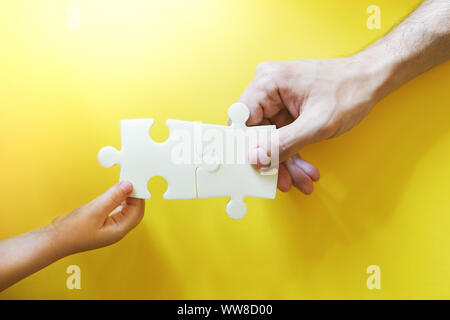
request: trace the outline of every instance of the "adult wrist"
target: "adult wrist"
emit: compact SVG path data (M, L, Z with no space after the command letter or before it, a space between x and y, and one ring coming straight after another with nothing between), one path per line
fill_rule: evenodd
M358 71L364 73L367 80L366 83L369 87L371 94L370 98L374 104L386 96L393 91L403 83L402 75L399 71L401 64L401 59L394 54L391 54L386 50L381 47L378 46L374 47L370 47L350 57L349 58L355 66Z

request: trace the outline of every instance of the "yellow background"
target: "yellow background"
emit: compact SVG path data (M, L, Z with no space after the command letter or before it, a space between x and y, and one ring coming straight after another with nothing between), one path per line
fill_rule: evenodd
M198 200L165 201L161 198L168 184L160 177L148 182L153 198L148 201L144 221L122 241L110 247L67 257L0 293L2 299L31 298L83 299L104 298L162 299L269 298L277 299L328 298L450 298L450 177L449 84L450 66L448 62L412 81L382 101L358 127L341 137L305 148L301 155L321 169L321 178L312 196L306 196L295 190L285 194L278 192L276 200L247 199L248 213L242 221L232 221L225 214L226 198ZM120 146L119 120L123 118L154 117L156 124L151 134L159 142L169 135L164 121L169 118L225 124L227 107L235 102L252 78L255 66L262 61L313 58L331 58L353 54L384 35L418 5L419 0L285 1L200 0L170 1L53 0L37 1L8 0L0 2L0 164L2 181L0 187L0 238L7 238L37 228L91 200L117 181L120 168L104 169L98 164L96 154L103 145ZM82 290L66 289L66 268L72 264L80 265L82 273ZM371 4L380 5L382 22L380 30L368 30L366 8ZM373 263L381 267L381 290L368 290L366 268ZM68 5L78 5L81 10L81 30L69 30L66 26Z

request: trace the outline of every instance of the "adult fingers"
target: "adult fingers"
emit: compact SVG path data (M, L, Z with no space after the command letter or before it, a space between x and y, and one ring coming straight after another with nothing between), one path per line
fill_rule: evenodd
M279 189L283 192L285 192L289 191L292 185L291 175L289 173L284 163L282 163L281 165L280 163L278 174L278 180L277 185Z
M290 158L285 162L285 163L287 170L288 171L290 175L292 180L292 184L299 189L303 193L308 195L312 193L314 189L313 182L309 175L305 173L301 167L296 164L294 159Z
M255 85L253 80L244 91L238 101L244 103L248 108L250 112L249 120L248 118L247 122L247 126L251 126L260 124L263 120L264 114L263 109L259 102L264 99L264 91L259 90Z
M318 169L315 166L301 158L301 156L297 154L296 154L291 157L294 161L295 165L299 167L310 177L312 181L317 182L320 178L320 173Z
M283 102L281 98L276 83L271 78L263 77L256 77L249 85L241 96L238 102L244 103L249 108L250 114L246 124L249 126L258 125L262 123L263 119L269 119L277 115L281 110L285 109Z
M295 154L301 149L307 145L317 141L318 124L306 115L301 114L295 121L288 125L278 129L279 143L279 158L281 162L289 158Z
M301 115L295 121L278 129L276 133L278 137L278 151L279 149L278 160L280 163L285 161L298 152L302 148L307 145L320 140L320 123L319 123L306 115ZM269 166L272 160L269 159L275 156L263 146L258 146L259 150L250 150L250 158L253 159L262 159L262 161L252 161L256 168L261 167ZM266 158L269 158L268 163Z

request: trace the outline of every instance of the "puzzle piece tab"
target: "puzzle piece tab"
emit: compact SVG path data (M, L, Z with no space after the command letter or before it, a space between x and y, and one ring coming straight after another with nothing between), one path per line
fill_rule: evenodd
M120 181L127 180L133 184L134 188L132 197L147 199L151 196L147 188L147 183L152 176L161 176L168 182L168 189L164 195L164 199L196 199L196 165L190 160L183 163L175 163L176 155L172 153L178 150L180 145L183 152L188 152L187 157L191 157L195 154L194 143L187 141L180 141L180 138L189 138L194 136L194 129L195 123L191 122L175 120L167 120L166 123L170 130L169 138L165 141L160 143L153 141L150 137L150 129L153 124L153 119L121 120L121 135L122 147L120 151L112 147L103 147L98 154L98 159L101 165L109 167L115 164L121 164Z
M168 119L166 123L170 130L169 138L165 142L157 143L150 138L150 129L153 124L153 119L134 119L121 121L121 151L109 146L101 149L98 154L98 160L103 167L110 167L116 164L121 164L120 181L127 180L133 184L134 188L132 197L147 199L151 196L147 188L148 180L154 176L161 176L168 182L168 189L164 195L164 199L185 199L206 198L227 196L231 198L226 209L229 216L234 219L242 218L247 211L242 197L249 196L267 198L275 198L278 171L274 169L271 174L264 174L252 167L248 161L249 142L248 137L270 136L276 126L269 126L247 127L245 123L249 116L249 110L245 105L238 103L231 106L228 111L231 126L214 125ZM230 160L230 154L236 157ZM245 143L241 145L242 139Z
M229 216L234 219L241 219L245 214L247 209L242 199L246 196L266 198L275 198L278 174L278 170L273 170L270 172L263 172L252 167L248 160L248 153L251 145L247 140L247 144L233 150L228 147L224 147L226 153L231 151L236 153L234 159L227 159L227 153L222 156L210 156L216 160L216 166L213 165L214 161L206 167L201 167L197 169L197 188L198 198L208 198L229 196L230 200L226 207L226 211ZM239 139L244 140L243 138L252 138L259 140L265 138L269 139L275 127L271 125L267 126L247 127L245 124L249 117L249 110L243 103L236 103L231 106L228 111L229 118L231 122L231 126L205 125L209 130L218 130L225 139L225 143L236 147ZM210 155L213 151L207 149L203 153L204 157Z

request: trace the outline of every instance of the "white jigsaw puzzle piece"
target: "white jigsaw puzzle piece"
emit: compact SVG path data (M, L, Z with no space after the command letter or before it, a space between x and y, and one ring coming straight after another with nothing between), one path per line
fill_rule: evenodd
M269 198L275 198L278 172L277 168L265 173L255 169L248 162L248 144L242 149L245 159L239 163L225 161L227 148L222 149L218 159L217 154L211 157L213 153L219 151L204 143L214 138L211 132L226 139L228 133L236 136L251 133L262 134L268 137L275 130L275 126L246 127L245 123L249 116L249 109L242 103L236 103L229 108L228 113L231 122L231 126L205 124L176 120L167 120L166 123L170 130L170 134L167 140L160 143L153 141L150 137L150 130L154 122L153 119L134 119L121 121L121 151L109 146L101 149L98 154L98 160L103 167L110 167L118 163L121 167L120 181L127 180L133 184L133 190L132 197L147 199L151 197L147 187L148 181L152 176L161 176L168 182L168 189L164 195L164 199L187 199L221 197L231 197L225 210L232 219L241 219L245 214L247 209L242 199L246 196ZM199 163L209 157L208 163ZM231 147L236 148L237 146L233 142Z
M167 140L160 143L153 141L150 137L150 129L154 123L153 119L133 119L131 120L121 120L121 151L111 147L103 147L98 154L98 160L102 166L107 167L117 164L121 165L120 181L127 180L133 184L133 190L132 197L147 199L151 197L147 187L149 179L154 176L161 176L168 182L168 188L164 195L164 199L196 199L196 171L197 165L191 160L195 153L195 141L179 141L183 139L193 139L196 123L176 120L167 120L166 123L170 130L170 134ZM175 154L179 151L184 154Z
M226 155L213 156L219 163L213 161L210 164L197 168L197 192L198 198L230 197L226 210L228 216L234 219L241 219L246 213L246 207L242 199L246 196L266 198L275 198L278 174L277 168L273 168L269 174L265 173L252 167L248 160L249 145L246 145L243 151L245 156L244 163L230 163L225 161ZM243 103L236 103L231 106L228 111L229 118L231 121L231 126L212 125L207 124L202 126L203 132L221 132L222 137L233 136L234 129L234 136L250 133L251 130L255 130L254 133L270 136L275 127L271 125L269 126L247 127L245 123L249 117L249 110ZM203 151L204 156L210 155L212 151L206 147Z

